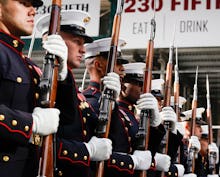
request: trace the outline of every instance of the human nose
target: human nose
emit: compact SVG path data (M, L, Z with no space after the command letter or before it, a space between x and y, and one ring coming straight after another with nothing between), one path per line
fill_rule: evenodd
M30 8L29 11L29 15L31 15L35 16L36 14L36 8L32 6L28 7Z
M85 54L85 48L83 44L80 48L80 53Z

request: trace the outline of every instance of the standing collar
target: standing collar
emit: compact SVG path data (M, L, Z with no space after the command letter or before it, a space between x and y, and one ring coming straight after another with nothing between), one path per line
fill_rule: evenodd
M100 90L101 86L101 84L97 82L93 81L90 81L89 83L89 87L93 87L97 89L98 90Z
M129 103L122 100L118 100L118 104L119 106L127 109L132 112L136 111L135 110L135 109L134 105Z
M19 53L23 51L22 50L24 46L24 42L18 38L12 35L6 33L0 30L0 42L3 43L13 49L17 52Z

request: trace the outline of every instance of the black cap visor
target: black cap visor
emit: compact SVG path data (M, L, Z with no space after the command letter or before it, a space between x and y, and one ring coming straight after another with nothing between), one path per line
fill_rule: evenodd
M31 0L33 7L39 7L43 5L43 1L39 0Z
M89 43L93 42L93 41L92 37L89 36L85 34L85 29L76 25L61 25L61 29L60 30L64 32L71 33L71 34L83 37L85 41L85 43Z

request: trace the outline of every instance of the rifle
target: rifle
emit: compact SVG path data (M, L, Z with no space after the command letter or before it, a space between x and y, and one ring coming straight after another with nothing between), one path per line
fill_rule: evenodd
M57 90L58 68L59 63L58 62L58 58L54 55L47 52L45 57L44 59L43 72L40 83L40 91L41 89L40 100L41 106L44 107L53 108L55 105L56 96ZM39 163L38 177L54 177L54 174L56 170L56 137L53 135L49 135L43 138L43 143L42 147L41 156ZM49 35L58 33L59 32L60 26L60 16L61 4L61 0L53 0L52 3L52 8L49 29Z
M98 137L108 138L109 133L110 129L111 118L113 102L114 100L113 95L114 97L114 91L110 89L106 88L104 88L102 94L100 102L100 107L99 109L100 111L98 119L97 134ZM112 36L109 54L108 55L107 66L106 71L106 75L114 70L114 68L117 58L117 49L119 37L120 28L121 20L121 16L123 9L124 4L124 0L118 0L117 3L117 7L113 23ZM104 161L102 161L98 163L97 174L96 172L96 177L102 177L104 173Z
M197 101L198 90L197 87L198 71L198 67L197 65L196 74L194 88L193 98L192 105L192 115L191 124L191 128L190 133L191 131L191 136L194 136L195 134L196 118ZM190 146L189 151L187 159L188 168L188 172L193 173L194 173L195 167L195 158L196 154L195 153L195 148Z
M171 94L172 77L173 65L174 46L175 32L175 27L174 29L173 40L169 50L169 58L166 69L166 73L165 88L165 92L163 108L164 107L170 106ZM164 121L164 123L163 123L166 130L166 134L165 134L161 143L162 143L162 152L163 154L167 154L168 152L168 147L169 137L171 126L169 121ZM162 177L166 174L163 172L162 171L161 175Z
M143 93L151 93L151 89L152 73L153 60L154 50L154 42L156 27L155 14L154 16L151 20L151 31L150 38L148 42L147 52L146 57L146 67L144 77ZM148 149L148 145L150 132L150 120L152 113L151 115L151 110L141 110L140 116L139 127L138 133L136 134L137 142L137 149L142 150L146 150ZM146 170L142 171L141 171L139 175L141 177L146 177Z
M207 110L206 108L207 118L208 128L209 136L208 138L209 144L213 143L213 139L212 124L212 119L211 108L210 97L209 82L208 75L206 75L206 84L207 96L206 94L207 102ZM216 155L215 153L209 152L208 156L209 164L209 174L216 174L216 164L215 166L216 159Z
M179 122L180 120L180 116L179 101L179 86L180 88L179 79L179 75L178 60L178 55L177 46L176 48L176 62L174 68L175 73L174 82L174 109L178 119Z
M165 91L164 102L163 107L170 106L171 94L172 77L173 65L174 46L175 31L174 29L173 41L170 47L169 52L169 58L166 69L166 74L165 87ZM168 152L169 133L170 131L170 122L166 121L164 121L164 126L166 130L167 130L165 135L162 141L162 145L164 146L162 151L163 151L164 154L167 154Z

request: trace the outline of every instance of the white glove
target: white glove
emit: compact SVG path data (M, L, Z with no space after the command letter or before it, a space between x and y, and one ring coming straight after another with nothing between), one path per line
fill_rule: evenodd
M169 155L158 153L156 153L154 157L155 162L155 166L157 170L161 171L168 172L171 162L171 159Z
M57 130L59 123L59 116L60 112L58 109L54 108L44 108L36 107L33 111L32 115L33 119L33 127L32 129L33 133L36 133L44 136L47 135L58 132L57 131Z
M103 80L104 87L112 90L115 92L115 100L119 95L121 90L121 86L120 79L119 75L113 72L109 73L108 72L107 76L104 77Z
M112 154L112 141L110 139L104 138L98 138L94 136L93 136L88 143L84 143L86 146L90 156L90 159L93 161L101 161L109 159L111 154Z
M191 136L189 140L189 147L191 147L195 148L196 153L198 153L200 151L201 147L200 141L199 140L197 136Z
M186 174L182 177L197 177L197 175L193 173L188 173L190 174Z
M172 107L164 107L160 113L161 118L163 122L165 121L170 122L171 130L175 135L177 133L176 124L177 120L177 116Z
M137 108L141 110L145 110L148 109L152 110L152 118L150 120L150 124L152 127L156 127L160 125L161 121L160 115L159 112L158 102L156 98L150 93L144 93L146 94L141 94L139 100L137 102Z
M148 170L150 168L152 159L151 152L148 150L145 151L135 150L133 154L134 155L130 155L134 163L134 169L137 170Z
M182 122L176 122L176 128L179 132L180 134L184 136L185 132L185 130Z
M175 164L176 168L177 166L178 172L178 177L183 177L185 170L184 166L181 164Z
M57 78L61 81L65 80L65 79L67 76L67 71L68 73L67 67L68 49L65 43L65 42L60 35L59 35L53 34L55 35L49 35L45 41L43 41L43 48L47 50L50 53L55 55L59 57L59 65L60 63L59 70L59 78Z
M216 165L219 161L219 151L217 146L216 143L212 143L208 145L208 149L209 153L215 153L216 155Z
M219 177L219 175L215 174L214 175L208 174L207 177Z

